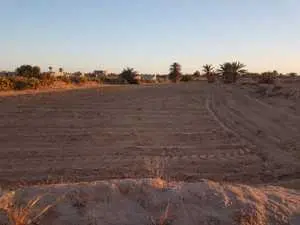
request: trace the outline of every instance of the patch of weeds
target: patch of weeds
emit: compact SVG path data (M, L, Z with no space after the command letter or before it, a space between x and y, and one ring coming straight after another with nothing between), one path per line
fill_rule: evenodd
M161 218L154 220L156 219L151 218L151 225L172 225L174 221L174 219L170 217L170 204L168 203L163 213L160 217Z
M147 158L145 162L146 166L146 168L149 172L151 177L160 178L166 180L168 180L167 172L168 164L169 163L166 157L164 155L162 156L156 156Z
M49 204L45 206L38 210L37 209L39 204L43 197L44 196L40 195L27 202L25 205L23 205L17 202L11 204L6 210L10 223L16 225L24 225L39 224L39 223L41 219L47 212L58 204L64 197L58 198L53 204Z
M87 203L85 199L84 198L84 197L80 191L75 191L73 192L72 192L68 194L68 198L70 199L71 203L71 205L75 208L79 210L85 208Z

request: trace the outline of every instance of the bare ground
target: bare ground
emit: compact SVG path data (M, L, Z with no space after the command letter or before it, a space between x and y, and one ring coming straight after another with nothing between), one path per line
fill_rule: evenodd
M5 96L0 98L0 182L2 186L11 186L28 184L88 181L116 178L137 178L161 176L166 179L194 182L205 178L217 181L228 181L251 184L291 182L300 178L299 149L293 145L299 139L300 119L281 108L261 101L251 94L250 89L218 84L210 85L204 82L186 83L188 84L111 87L48 93L33 95Z
M147 225L196 225L200 224L215 225L300 225L300 196L299 191L269 186L255 188L244 185L222 184L205 180L193 183L175 182L168 183L158 179L151 179L129 180L123 179L121 180L99 181L90 183L68 184L30 187L4 194L0 199L0 224L28 224L61 225L71 224L82 225L118 224Z

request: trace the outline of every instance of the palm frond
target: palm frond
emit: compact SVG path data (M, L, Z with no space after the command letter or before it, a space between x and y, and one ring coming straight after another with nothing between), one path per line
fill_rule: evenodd
M207 64L203 65L202 69L203 67L202 71L206 73L206 74L211 73L213 72L214 68L211 64Z

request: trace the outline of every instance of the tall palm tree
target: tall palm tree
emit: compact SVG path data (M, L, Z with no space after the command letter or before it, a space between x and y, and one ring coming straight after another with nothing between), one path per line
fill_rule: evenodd
M125 80L126 81L130 84L137 84L140 82L136 79L137 77L137 72L132 68L126 67L128 68L123 69L122 73L120 75L121 79Z
M169 80L171 80L173 82L177 82L180 78L182 74L181 73L181 65L179 63L175 62L170 66Z
M231 62L226 62L222 64L221 63L219 70L218 68L218 72L222 75L224 82L229 83L233 83L237 81L238 77L242 74L246 73L245 66L243 63L238 62L234 62L230 63Z
M214 69L213 65L209 64L205 64L204 66L203 64L203 69L202 70L205 74L209 74L213 73Z
M202 71L204 72L209 83L213 83L215 81L215 77L214 68L211 64L206 64L201 68L203 68Z

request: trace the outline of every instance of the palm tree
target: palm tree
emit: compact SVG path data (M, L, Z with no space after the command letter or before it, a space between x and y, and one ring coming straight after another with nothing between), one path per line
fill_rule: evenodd
M291 72L287 74L288 76L292 77L296 77L297 75L297 73L293 72Z
M170 66L169 80L171 80L173 82L177 82L180 78L182 74L181 73L181 65L179 63L175 62Z
M213 83L215 80L214 67L210 64L206 64L202 67L203 69L202 70L205 74L209 83Z
M199 78L201 75L199 71L197 70L193 73L192 77L195 79Z
M245 65L239 62L235 62L229 63L231 62L226 62L223 64L221 64L219 69L218 70L218 71L222 76L225 83L235 83L240 75L246 73L245 66Z
M203 64L203 69L202 70L205 74L209 74L213 73L214 69L214 67L210 64L205 64L204 66Z
M53 67L51 66L48 67L50 73L51 72L52 72Z
M63 68L59 68L59 72L62 73L63 72Z
M126 81L130 84L137 84L140 82L137 79L137 72L132 68L126 67L128 68L123 69L122 73L120 75L121 79L125 80Z

